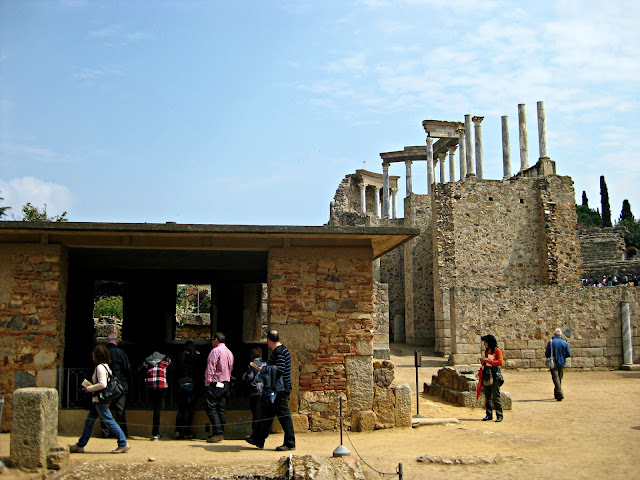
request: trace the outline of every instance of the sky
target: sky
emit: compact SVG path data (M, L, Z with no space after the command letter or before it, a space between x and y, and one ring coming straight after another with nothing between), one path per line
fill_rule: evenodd
M8 217L18 219L26 202L45 208L51 217L66 211L69 222L195 223L257 225L324 225L329 219L329 205L342 178L360 168L382 173L380 153L425 144L424 119L463 121L465 114L485 117L482 126L485 179L502 179L501 115L509 116L512 172L519 170L518 104L526 104L530 165L538 160L536 101L544 101L549 156L556 162L557 174L573 177L577 204L586 190L590 208L600 208L599 176L605 175L614 224L620 214L623 200L627 198L636 217L640 217L640 137L637 133L640 111L640 1L541 0L534 2L497 0L177 1L0 0L0 198L0 206L12 206ZM415 162L412 171L414 193L427 193L426 162ZM392 164L390 174L400 176L400 198L405 193L403 164Z

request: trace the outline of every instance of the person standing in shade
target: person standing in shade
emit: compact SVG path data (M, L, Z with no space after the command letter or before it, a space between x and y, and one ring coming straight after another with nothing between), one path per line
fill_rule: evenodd
M486 414L482 421L491 421L493 418L493 409L496 413L496 422L502 422L503 418L503 411L500 394L500 388L503 382L500 368L503 364L503 355L501 351L497 346L497 341L493 335L485 335L481 337L485 348L484 356L478 359L483 366L483 379L482 377L483 392L485 396L485 404Z
M189 440L194 438L191 429L194 412L195 391L194 376L199 353L196 349L193 341L189 340L185 342L184 349L180 357L178 368L177 376L179 388L178 395L178 410L176 418L175 438Z
M147 373L145 381L153 404L153 419L152 434L150 440L155 441L162 439L162 435L160 435L160 424L161 412L164 406L164 400L166 392L168 388L167 374L167 370L172 364L171 360L168 356L156 351L145 359L144 365L147 369Z
M252 435L248 438L253 438L257 431L260 422L261 412L262 396L264 385L257 368L263 366L262 355L262 347L254 347L251 351L251 358L252 360L243 376L243 379L248 386L249 392L250 407L252 412Z
M271 386L271 381L265 382L265 391L262 396L262 409L260 425L254 436L245 438L247 442L259 448L263 448L265 440L268 436L274 419L276 415L284 431L284 443L274 450L279 451L288 451L296 449L295 436L289 404L290 393L292 388L291 381L291 359L290 352L280 341L278 330L270 330L267 336L267 343L272 352L266 364L261 366L254 365L264 379L272 378L276 381Z
M206 411L212 427L212 435L206 439L208 443L220 443L224 438L224 429L226 421L226 401L229 396L231 372L233 368L234 358L233 353L225 346L225 335L221 332L216 332L212 339L212 349L208 357L205 373L205 389Z
M115 420L118 424L124 433L125 437L128 437L128 433L125 408L126 402L126 394L128 390L128 385L127 378L130 374L131 366L127 355L118 345L120 341L120 336L115 331L108 334L108 342L106 346L109 351L111 358L111 363L109 364L114 376L119 380L124 389L125 393L116 399L111 401L110 408ZM108 426L101 420L101 432L103 438L108 438L112 434Z
M571 351L568 343L562 337L562 330L558 327L554 332L554 336L547 344L545 352L545 357L548 358L553 355L554 361L554 368L550 369L551 376L554 386L554 396L557 401L562 401L564 397L562 386L563 370L566 363L566 358L571 357Z

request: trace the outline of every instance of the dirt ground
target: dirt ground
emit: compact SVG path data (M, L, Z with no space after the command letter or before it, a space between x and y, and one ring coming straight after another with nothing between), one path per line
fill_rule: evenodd
M402 463L403 479L474 479L496 475L505 479L553 478L591 479L596 478L620 479L637 477L640 463L640 372L614 370L591 372L566 371L563 385L566 400L558 402L553 399L553 386L548 372L506 370L503 389L511 394L514 410L506 411L503 423L483 422L484 410L458 407L444 403L433 397L419 396L420 414L426 417L459 419L462 423L344 434L342 443L360 463L367 479L391 478L376 472L393 474ZM114 440L92 438L84 454L72 454L70 467L54 476L61 479L99 478L105 480L120 478L208 478L218 466L232 471L241 465L258 465L277 461L283 454L272 450L282 443L282 433L268 437L265 450L258 450L241 440L226 440L219 444L207 444L204 440L178 441L170 439L154 442L145 437L135 437L130 441L131 451L123 456L109 453L116 445ZM297 433L297 455L312 454L329 458L340 443L339 433L306 433ZM413 365L413 347L392 344L392 360L396 366L396 381L409 382L415 395L415 369ZM419 371L419 390L444 363L442 358L428 357L423 355L423 366ZM447 464L416 461L425 455L439 456L446 461L464 460L467 464ZM9 454L9 433L0 436L0 454L7 463ZM36 477L6 468L1 479ZM78 437L59 436L57 442L61 445L74 443ZM496 461L496 464L475 463L478 459Z

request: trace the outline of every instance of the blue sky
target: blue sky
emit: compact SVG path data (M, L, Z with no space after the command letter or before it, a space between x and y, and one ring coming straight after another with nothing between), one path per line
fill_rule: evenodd
M613 220L619 216L623 199L628 199L636 216L640 218L640 137L636 133L640 115L640 2L630 1L369 0L365 1L20 1L0 0L0 195L16 216L25 202L47 207L49 215L67 211L69 221L303 225L321 225L328 220L329 204L342 177L362 167L381 172L380 153L425 144L424 119L462 121L465 114L482 116L485 178L502 179L500 116L509 115L513 173L519 168L517 104L526 104L531 166L538 159L536 101L545 101L549 153L560 174L573 177L578 203L585 189L591 208L600 207L599 176L606 175ZM426 165L422 162L413 165L413 191L426 193ZM394 164L389 173L404 176L404 168Z

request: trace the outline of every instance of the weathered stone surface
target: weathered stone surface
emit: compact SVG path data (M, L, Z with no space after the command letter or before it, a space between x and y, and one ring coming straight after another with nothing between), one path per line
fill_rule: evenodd
M390 386L394 379L394 374L393 370L386 368L379 368L374 370L374 380L376 385L380 387L385 387Z
M372 411L361 411L353 413L352 425L352 429L359 432L370 431L374 430L377 422L376 418L376 414Z
M294 341L296 350L301 350L316 351L320 345L320 332L317 326L311 325L283 325L278 327L281 339L289 345Z
M69 463L69 456L70 454L68 446L57 446L52 448L51 448L47 457L47 468L51 470L59 470L68 465Z
M12 431L10 445L10 453L11 463L14 468L38 469L47 467L47 457L51 449L56 446L57 441L58 411L58 394L56 390L48 388L23 388L15 391L13 395L12 408Z
M376 385L375 392L373 410L376 415L376 429L394 428L396 422L395 413L395 396L391 389L378 387Z
M401 383L393 385L393 390L395 397L395 427L410 427L412 423L411 416L411 389L409 385L405 383Z
M357 411L370 410L373 408L373 369L370 357L350 356L346 360L347 384L347 395L349 399L349 408L351 412Z

